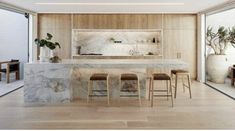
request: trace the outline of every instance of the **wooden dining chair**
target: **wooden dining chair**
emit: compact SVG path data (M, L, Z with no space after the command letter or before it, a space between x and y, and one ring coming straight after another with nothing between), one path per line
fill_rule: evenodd
M6 80L8 84L10 81L10 73L15 73L15 79L17 80L21 79L19 77L20 69L19 71L20 67L20 63L19 60L10 60L12 61L8 61L0 62L0 80L1 82L2 74L6 74ZM2 69L2 65L5 64L6 64L6 68Z
M235 66L234 64L231 68L231 85L234 86L235 78Z

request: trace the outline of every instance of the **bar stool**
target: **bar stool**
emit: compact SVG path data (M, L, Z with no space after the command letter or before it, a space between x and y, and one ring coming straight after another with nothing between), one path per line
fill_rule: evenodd
M122 81L128 81L133 80L137 81L137 88L138 94L139 104L141 107L141 102L140 87L139 80L137 75L136 74L126 73L125 74L121 74L120 78L120 82L119 93L121 98L121 92L128 92L126 90L122 90Z
M170 76L166 75L168 74L162 73L154 73L150 79L149 95L149 100L150 98L150 93L151 95L151 107L153 107L153 102L154 96L157 97L167 97L168 100L168 97L171 96L171 100L172 106L173 108L173 95L172 91L171 80ZM168 89L164 90L154 90L154 80L159 81L166 81L166 86L167 86L166 88ZM165 92L168 94L164 95L154 95L154 92ZM168 81L170 84L170 90L171 94L169 96L168 92L169 92L168 87L169 89L168 85Z
M87 102L88 104L90 99L92 96L96 96L92 94L94 93L92 92L107 92L107 95L97 95L100 96L107 96L107 104L109 104L109 75L105 73L95 73L94 75L93 73L89 80L88 85L88 93L87 98ZM106 81L106 90L93 90L93 81Z
M176 97L177 92L178 80L179 76L183 77L182 78L182 82L184 93L185 91L185 87L189 88L190 100L192 98L191 89L191 84L190 75L189 71L185 70L179 70L181 69L177 70L171 70L171 78L173 78L175 74L175 85L173 86L175 89L175 99ZM184 82L184 78L186 75L188 84L187 86Z

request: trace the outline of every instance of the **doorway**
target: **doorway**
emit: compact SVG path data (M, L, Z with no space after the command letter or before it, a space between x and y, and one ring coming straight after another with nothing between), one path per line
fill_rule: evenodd
M24 78L24 64L29 61L29 15L27 14L22 13L18 13L2 9L0 9L0 53L1 71L0 92L0 96L3 96L17 89L21 88L24 84L23 80ZM19 70L19 74L15 73L15 71L17 71ZM20 60L18 64L16 60ZM9 77L7 77L7 74L9 74ZM10 71L10 73L6 72ZM19 68L18 67L19 64Z
M206 37L207 41L205 47L205 64L206 62L205 71L206 75L205 76L205 83L217 90L235 99L235 87L233 86L232 85L231 80L233 76L231 67L235 64L235 47L233 47L231 43L228 43L225 49L224 49L225 53L221 53L226 55L214 55L215 53L214 49L210 46L208 44L209 39L208 41L209 37L210 36ZM207 15L206 16L206 32L209 32L210 29L214 34L218 33L218 29L222 29L223 26L225 31L226 29L228 34L232 27L235 27L235 8L231 9L227 10ZM218 39L214 39L212 42L218 43ZM223 48L225 47L222 42L222 46L218 44L218 47L213 48L217 48L221 46ZM218 75L219 77L216 76Z

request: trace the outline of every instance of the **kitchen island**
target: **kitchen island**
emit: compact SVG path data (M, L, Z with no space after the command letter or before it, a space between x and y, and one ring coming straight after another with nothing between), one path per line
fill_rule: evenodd
M148 89L146 81L149 75L153 72L165 72L169 74L170 69L187 69L188 64L180 60L176 59L81 59L77 60L73 59L65 59L59 63L37 62L29 63L25 64L24 77L25 75L24 82L25 82L24 89L24 101L27 103L51 103L66 102L70 102L74 99L79 98L86 98L87 92L87 83L91 74L96 73L109 73L110 75L111 98L118 98L119 96L118 86L119 84L118 80L121 73L133 73L137 74L140 80L141 94L142 98L146 97L146 93ZM96 89L104 87L105 82L99 82L94 85Z

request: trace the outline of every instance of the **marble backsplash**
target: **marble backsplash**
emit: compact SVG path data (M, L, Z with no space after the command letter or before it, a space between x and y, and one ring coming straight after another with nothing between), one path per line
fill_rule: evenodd
M74 56L78 54L77 47L81 47L80 52L80 54L88 54L92 53L97 54L101 54L107 56L120 56L141 55L145 55L149 53L150 52L156 55L162 55L162 47L161 34L161 30L107 30L85 30L73 29L72 34L72 55Z

